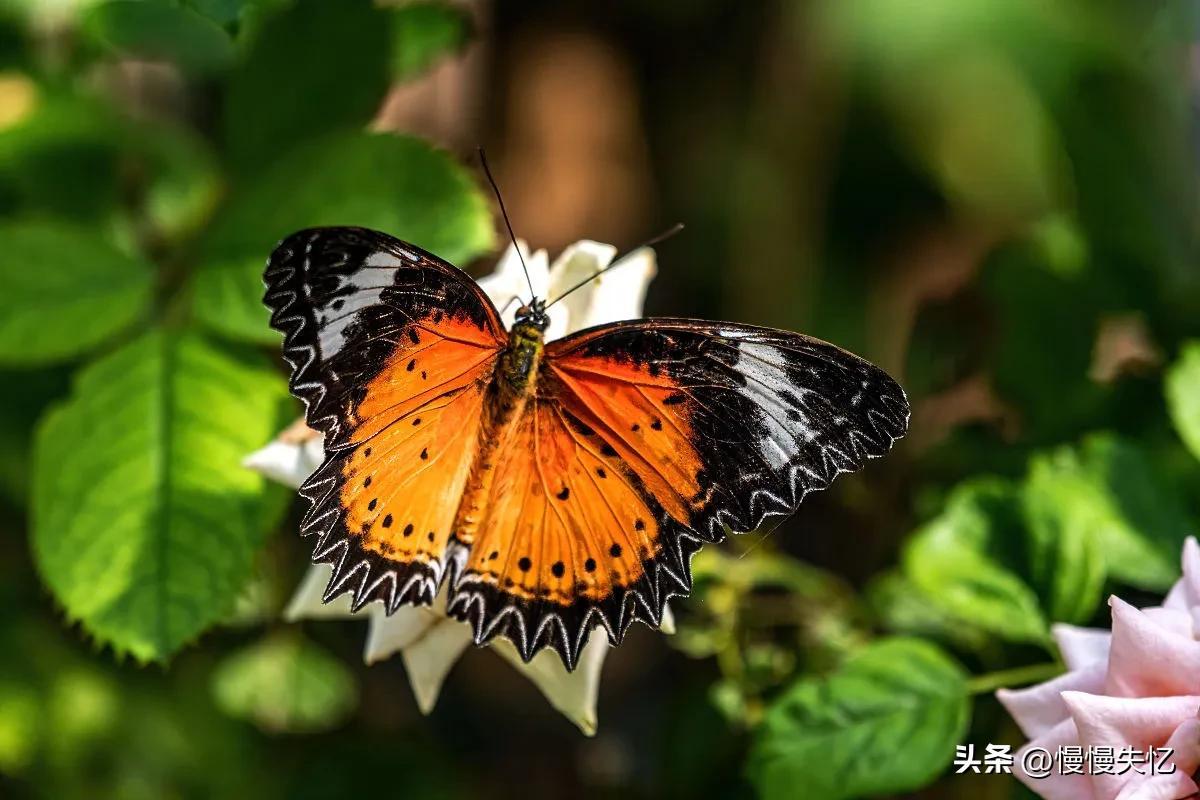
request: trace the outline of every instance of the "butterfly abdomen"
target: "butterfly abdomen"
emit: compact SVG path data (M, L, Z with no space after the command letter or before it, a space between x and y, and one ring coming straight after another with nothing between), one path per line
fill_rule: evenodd
M544 348L543 328L535 324L518 322L511 330L508 346L497 359L495 373L486 394L484 419L479 434L479 443L453 528L454 536L459 542L469 545L474 541L475 534L487 513L486 502L491 493L497 457L512 436L526 404L535 392L538 371Z

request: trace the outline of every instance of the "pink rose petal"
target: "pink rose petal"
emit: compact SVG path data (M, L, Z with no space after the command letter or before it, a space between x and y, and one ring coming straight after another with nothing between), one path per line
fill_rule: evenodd
M1081 669L1098 661L1106 661L1108 657L1112 633L1108 630L1082 627L1060 623L1052 626L1051 631L1058 646L1064 662L1069 670Z
M1154 618L1114 596L1110 601L1113 617L1113 635L1105 687L1107 693L1120 697L1156 697L1200 693L1200 643L1176 631L1174 627L1155 623Z
M1182 559L1183 576L1173 587L1164 602L1165 607L1185 610L1200 606L1200 546L1195 537L1188 537L1184 544Z
M1017 751L1014 758L1013 774L1031 790L1047 800L1094 800L1090 776L1078 774L1062 774L1056 767L1043 776L1031 776L1023 769L1024 759L1027 753L1034 749L1040 749L1054 756L1060 747L1078 745L1078 734L1074 721L1067 718L1044 734L1036 738Z
M1118 800L1177 800L1195 794L1199 789L1192 777L1200 763L1200 720L1190 719L1181 724L1164 745L1173 752L1167 763L1174 764L1175 772L1149 775L1144 780L1127 784L1127 788L1118 796Z
M1083 669L1067 673L1049 681L1019 690L997 690L996 696L1009 712L1023 732L1032 739L1048 732L1069 717L1069 712L1061 697L1063 692L1071 690L1094 693L1103 691L1107 665L1102 661L1098 661Z
M1149 607L1139 610L1150 622L1182 637L1192 638L1193 625L1192 620L1192 613L1187 610L1173 609L1160 606L1158 607Z
M1191 726L1200 707L1200 696L1148 697L1135 698L1107 696L1066 691L1063 697L1076 727L1080 744L1085 748L1108 747L1118 750L1128 747L1144 752L1150 747L1163 748L1181 726ZM1135 791L1134 787L1156 777L1131 769L1121 774L1098 774L1090 776L1096 800L1112 800L1126 793ZM1191 760L1190 748L1184 760ZM1164 787L1171 782L1162 782Z
M1066 625L1055 625L1052 630L1069 672L1043 684L1019 690L999 690L997 696L1032 742L1017 752L1013 773L1030 789L1048 800L1180 800L1200 794L1194 777L1200 765L1200 543L1189 536L1182 554L1183 577L1173 586L1163 605L1140 610L1114 596L1110 598L1112 633ZM1086 755L1104 747L1116 764L1112 771L1063 775L1061 759L1048 765L1044 775L1030 776L1022 759L1028 756L1054 757L1063 746L1080 747L1082 773L1091 768ZM1148 751L1166 748L1170 754L1163 765L1175 768L1169 772L1161 772L1158 765L1123 762L1118 754L1132 751L1144 759Z

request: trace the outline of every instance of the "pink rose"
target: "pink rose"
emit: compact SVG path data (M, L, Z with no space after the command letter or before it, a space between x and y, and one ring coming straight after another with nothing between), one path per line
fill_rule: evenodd
M1160 607L1138 609L1114 596L1110 599L1112 632L1056 624L1053 631L1068 672L1052 680L1023 690L999 690L996 695L1031 741L1017 753L1013 772L1032 790L1048 800L1176 800L1199 792L1193 776L1200 764L1200 548L1195 538L1187 539L1183 553L1183 574ZM1110 772L1083 764L1082 773L1064 774L1066 765L1058 761L1044 778L1030 775L1022 767L1023 755L1038 747L1057 757L1061 748L1080 748L1084 754L1134 752L1145 755L1149 749L1173 751L1160 765L1140 764L1119 757Z

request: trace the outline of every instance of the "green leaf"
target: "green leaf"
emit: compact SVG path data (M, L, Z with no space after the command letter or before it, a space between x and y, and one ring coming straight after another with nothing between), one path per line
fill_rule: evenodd
M183 0L183 5L221 25L228 25L236 21L242 12L246 0Z
M96 346L140 318L151 297L154 277L151 266L119 251L100 236L88 229L50 221L0 222L0 314L0 363L11 365L44 364L74 356Z
M961 484L951 495L943 512L920 529L908 542L903 553L903 572L921 594L948 616L1012 641L1046 642L1049 630L1034 589L1022 577L1023 555L1015 545L1022 539L1019 495L1012 485L1002 480L985 478Z
M269 732L313 732L333 728L347 717L357 704L357 687L353 677L340 662L312 643L290 636L277 636L259 642L229 656L218 666L213 679L213 692L219 707L232 716L247 720Z
M429 250L454 263L462 263L488 250L494 238L488 205L469 175L448 155L415 138L385 134L348 134L307 146L283 161L232 200L204 247L204 266L195 279L196 315L212 329L230 337L260 343L277 343L278 337L267 325L268 314L262 302L264 261L280 238L301 228L318 225L358 225L383 230Z
M369 122L384 98L389 81L390 19L385 10L374 7L370 0L301 0L273 13L254 28L245 55L230 77L225 112L225 137L232 163L243 170L261 169L298 144L338 130L361 128Z
M203 139L186 130L169 126L145 123L127 133L125 140L147 175L140 211L145 219L135 219L133 225L151 223L154 234L175 243L199 229L209 221L223 191L222 178L215 156Z
M89 221L103 219L119 202L117 174L121 148L116 133L120 128L108 110L91 101L53 91L30 80L25 89L31 94L25 115L0 130L0 195L6 208L11 205L23 213L46 213Z
M1194 456L1200 459L1200 341L1191 341L1184 345L1178 359L1167 371L1165 382L1165 393L1171 418L1180 437Z
M250 575L254 558L264 537L264 504L269 502L265 479L240 465L245 455L269 440L282 420L284 383L265 358L221 348L194 334L158 330L85 367L78 376L71 398L45 416L35 437L32 516L34 560L44 580L72 620L79 620L98 640L142 660L164 659L228 613Z
M125 231L135 227L144 236L149 221L152 234L170 238L192 229L209 216L221 190L216 161L206 142L192 131L159 121L125 119L88 99L30 83L31 100L27 115L0 132L0 206L27 215L55 215ZM136 178L136 198L130 198L131 178Z
M214 21L189 8L177 5L139 0L109 0L90 8L84 17L82 29L102 47L120 53L151 59L171 60L186 70L200 74L216 72L228 67L233 60L234 48L229 35Z
M393 13L393 30L392 71L395 78L399 80L412 79L430 67L437 59L461 50L465 45L471 33L471 24L468 14L463 8L440 2L412 2L397 8Z
M885 629L891 633L935 639L968 650L980 650L988 645L989 634L968 620L952 615L922 592L900 570L891 570L876 576L865 588L866 602Z
M1080 474L1067 451L1033 457L1024 487L1023 502L1027 526L1031 579L1051 620L1078 623L1086 621L1099 605L1105 574L1105 558L1097 531L1112 520L1104 496L1086 476Z
M33 688L24 684L6 680L0 682L0 773L10 775L20 774L34 760L39 746L42 732L41 699Z
M810 800L826 800L911 791L931 781L950 761L970 717L966 678L961 668L933 645L916 639L892 638L870 645L826 679L801 678L771 706L764 718L747 764L750 778L763 798L794 798L799 794Z
M1086 438L1078 450L1076 458L1082 474L1093 482L1098 492L1091 505L1095 512L1106 512L1106 522L1097 526L1095 530L1108 576L1130 585L1152 591L1165 591L1179 576L1179 555L1186 537L1195 529L1179 498L1171 491L1146 453L1133 442L1110 434L1096 434ZM1063 470L1072 468L1071 457L1064 455L1058 463Z
M1103 300L1096 276L1088 271L1068 275L1060 273L1044 247L1009 247L990 257L981 274L980 284L994 306L997 323L994 365L996 388L1000 395L1021 412L1024 437L1035 442L1060 441L1076 437L1094 425L1103 408L1106 392L1088 377ZM1046 330L1055 330L1055 336L1043 335Z

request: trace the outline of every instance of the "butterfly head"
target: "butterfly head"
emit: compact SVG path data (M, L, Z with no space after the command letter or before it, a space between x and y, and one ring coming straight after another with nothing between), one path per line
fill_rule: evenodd
M549 318L546 312L546 300L535 298L530 303L521 305L516 311L515 320L517 324L529 325L535 327L540 331L545 331L549 323Z

